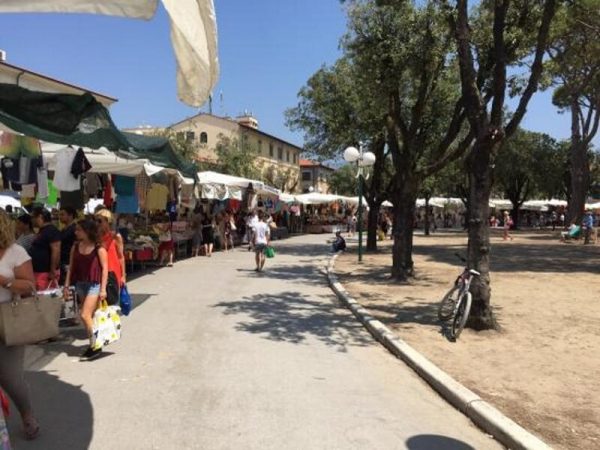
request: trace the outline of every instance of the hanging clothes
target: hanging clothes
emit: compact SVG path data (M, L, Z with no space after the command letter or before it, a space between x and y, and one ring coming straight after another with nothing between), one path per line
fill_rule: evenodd
M155 210L165 210L168 201L169 189L164 185L156 183L153 183L150 190L148 192L146 203L146 208L148 211Z
M75 177L71 174L71 170L77 152L73 147L68 147L58 151L55 157L56 161L56 165L54 179L54 183L57 188L58 189L63 192L71 192L81 189L79 177Z
M135 214L139 213L139 207L138 200L136 195L127 196L123 195L118 195L116 201L116 205L115 212L122 214Z
M74 158L71 168L70 172L73 177L77 178L89 171L92 167L85 154L81 146L77 151Z
M35 138L13 134L8 132L0 133L0 154L13 159L16 159L22 156L34 159L41 156L41 149L39 141Z
M131 196L135 194L135 178L117 175L114 178L114 189L117 196Z
M103 197L104 205L109 209L111 209L113 204L113 190L112 183L110 177L107 176L105 180L104 187L104 192Z
M85 176L85 189L90 198L97 198L99 194L102 190L102 182L100 176L96 173L92 173L88 172Z
M135 179L135 189L138 199L139 207L142 209L146 209L147 194L151 186L152 182L150 177L146 173L144 169Z
M48 183L48 172L45 166L37 169L38 196L41 198L47 198L49 194Z

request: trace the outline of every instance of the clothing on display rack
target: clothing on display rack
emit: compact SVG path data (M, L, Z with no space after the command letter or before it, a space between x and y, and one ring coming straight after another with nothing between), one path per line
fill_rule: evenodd
M85 176L85 189L90 198L97 198L100 194L102 190L102 183L100 175L96 173L92 173L88 172Z
M139 213L139 207L138 200L135 194L130 196L122 195L117 195L115 212L122 214L135 214Z
M103 198L104 204L107 208L111 209L113 204L113 197L114 199L112 183L110 177L111 176L105 176L104 185L104 189Z
M83 210L85 202L84 201L84 196L83 189L79 189L74 191L60 191L60 204L61 208L67 207L71 207L77 210Z
M45 167L41 167L37 169L38 196L41 198L47 198L49 194L48 183L48 172Z
M77 151L71 147L67 147L57 151L55 158L56 162L55 173L53 182L58 189L63 192L72 192L81 188L79 177L74 177L71 172L71 170Z
M146 173L144 169L135 179L135 188L138 199L138 202L141 209L146 209L146 204L147 194L151 186L152 182L150 177Z
M76 153L72 164L70 172L73 177L78 177L84 174L89 171L92 167L85 154L82 148L79 148Z
M41 156L40 144L38 139L26 136L17 135L6 132L0 132L0 154L10 158L16 159L22 156L32 158L36 158Z
M156 183L153 183L148 193L146 201L146 208L148 211L157 210L165 210L167 203L169 193L169 189L164 185Z
M135 193L135 178L117 175L114 178L114 189L117 196L133 196Z

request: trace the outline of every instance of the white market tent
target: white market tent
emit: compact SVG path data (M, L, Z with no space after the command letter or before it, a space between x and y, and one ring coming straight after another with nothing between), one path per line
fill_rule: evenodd
M348 197L330 194L314 193L307 193L295 196L296 202L305 205L314 205L331 203L337 201L347 199Z
M202 198L223 200L229 198L242 200L242 189L247 189L250 183L257 194L277 197L281 194L279 190L267 185L260 181L218 173L212 171L198 172L198 181L201 187L202 193Z
M147 159L126 159L119 157L114 153L105 148L95 149L83 148L86 157L92 166L90 172L95 173L101 173L119 175L134 177L138 175L143 171L149 176L164 170L164 168L151 164ZM61 150L67 147L63 144L44 143L41 143L42 152L50 170L55 170L56 164L56 154Z
M586 204L586 209L593 210L595 210L600 209L600 202L595 202L597 203Z
M188 105L198 107L204 104L218 80L219 72L216 17L213 0L161 0L169 16L171 25L171 40L177 63L177 81L179 98ZM159 0L1 0L0 5L0 13L85 13L118 16L148 20L154 16Z

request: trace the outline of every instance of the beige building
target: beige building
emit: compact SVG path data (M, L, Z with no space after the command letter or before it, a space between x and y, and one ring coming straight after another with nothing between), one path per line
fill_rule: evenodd
M313 192L324 193L330 193L330 185L329 183L331 175L335 170L318 162L300 159L301 183L301 189L303 193Z
M168 129L194 145L197 149L199 162L217 163L215 148L222 137L237 141L241 145L256 149L258 156L256 164L263 174L263 179L272 186L287 192L300 192L300 170L299 165L301 148L258 129L258 121L250 115L242 116L235 119L221 117L205 113L201 113L171 125ZM142 127L126 130L142 134L155 134L162 130L158 128Z

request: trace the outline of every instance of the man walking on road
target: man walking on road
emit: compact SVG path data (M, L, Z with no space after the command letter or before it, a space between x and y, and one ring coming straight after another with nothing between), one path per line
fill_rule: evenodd
M270 238L270 231L269 227L265 222L265 213L262 211L258 211L258 220L256 224L253 228L253 238L252 240L255 252L256 267L255 271L259 272L263 269L266 259L264 251L269 244Z
M584 244L588 244L590 243L590 239L593 233L594 219L592 212L592 211L587 210L585 215L583 219L582 224L583 226L585 239L584 240Z

